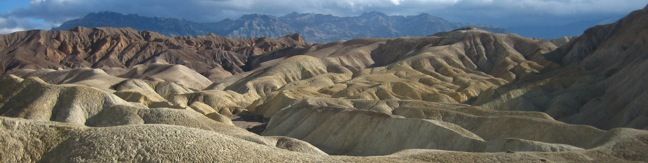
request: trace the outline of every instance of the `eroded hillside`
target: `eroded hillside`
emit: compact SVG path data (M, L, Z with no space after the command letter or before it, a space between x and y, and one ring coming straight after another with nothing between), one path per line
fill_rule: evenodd
M394 162L647 162L648 137L646 111L645 71L648 10L639 10L614 24L592 28L582 36L560 47L550 41L539 40L469 28L422 37L390 39L364 39L309 45L297 36L274 39L239 40L213 36L182 38L173 38L125 29L80 29L62 32L34 31L4 35L1 49L5 74L0 81L0 131L0 144L13 147L0 152L0 159L7 162L45 160L67 162L100 161L239 161Z

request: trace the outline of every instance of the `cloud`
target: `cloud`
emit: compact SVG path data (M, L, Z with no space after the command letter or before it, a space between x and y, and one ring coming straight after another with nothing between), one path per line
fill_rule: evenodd
M400 5L401 0L389 0L393 3L392 4L396 5Z
M30 18L25 18L17 17L9 15L0 15L0 34L13 33L11 32L21 31L29 29L46 29L54 27L57 24L38 19Z
M0 34L12 33L13 32L19 31L23 28L17 28L14 22L10 21L8 18L4 17L0 17Z
M148 16L171 17L203 22L217 21L226 18L235 18L244 14L258 13L276 15L281 15L293 12L299 12L320 13L338 15L357 15L364 12L379 11L391 14L406 15L422 13L426 13L465 22L488 23L495 25L506 25L530 23L552 23L545 20L554 20L559 24L561 19L572 21L579 19L592 18L603 15L622 15L646 5L646 0L303 0L297 1L291 0L145 0L31 0L29 7L14 10L1 17L10 17L16 21L23 19L41 20L52 25L71 19L80 17L90 12L111 11ZM0 24L0 28L44 28L48 25L26 26L34 23L21 26L4 26Z
M23 28L0 28L0 34L6 34L15 32L27 30Z

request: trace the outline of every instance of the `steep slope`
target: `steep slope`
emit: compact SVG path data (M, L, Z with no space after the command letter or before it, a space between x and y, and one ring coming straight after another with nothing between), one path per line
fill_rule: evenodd
M0 72L29 68L33 69L44 68L58 69L63 68L91 67L95 68L108 67L128 68L140 64L160 63L184 65L202 74L209 76L215 73L215 78L219 78L222 72L238 73L243 72L241 68L247 61L248 57L286 48L306 45L299 35L275 39L230 39L214 35L195 37L179 37L173 38L152 32L140 32L126 28L75 28L70 31L26 31L0 36Z
M648 112L646 100L648 95L645 83L648 79L645 74L648 66L648 61L645 53L647 49L648 10L644 9L632 13L626 17L613 24L594 27L588 30L581 36L570 43L546 56L550 59L564 66L520 81L510 86L494 90L481 96L475 103L491 109L506 110L524 110L543 111L560 120L571 123L586 124L606 129L618 127L629 127L647 129L648 125Z

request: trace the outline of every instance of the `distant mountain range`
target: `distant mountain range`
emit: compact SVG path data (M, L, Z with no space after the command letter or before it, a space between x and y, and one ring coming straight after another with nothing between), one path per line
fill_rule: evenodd
M301 33L307 41L322 42L348 40L353 38L382 37L424 36L447 31L462 27L469 26L468 24L448 21L442 18L426 14L421 14L413 16L391 16L378 12L371 12L352 17L341 17L332 15L291 13L280 17L256 14L246 15L234 20L230 19L209 23L201 23L178 19L168 18L148 17L131 14L127 15L113 12L90 13L84 17L66 22L56 29L71 29L78 26L89 27L128 27L140 30L153 31L172 36L201 35L212 33L225 36L250 38L257 37L277 37L295 33ZM495 28L488 28L497 31L503 31Z

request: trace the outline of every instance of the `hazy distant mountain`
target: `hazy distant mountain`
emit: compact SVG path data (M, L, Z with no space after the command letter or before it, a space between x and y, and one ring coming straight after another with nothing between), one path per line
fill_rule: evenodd
M413 36L423 36L455 29L467 25L462 23L451 22L444 19L427 14L421 14L413 16L389 16L379 12L371 12L353 17L342 17L330 15L293 13L279 17L258 14L246 15L234 20L228 19L222 21L210 23L200 23L179 19L146 17L131 14L127 15L111 12L90 13L84 17L63 23L58 29L70 29L78 26L91 27L129 27L140 30L153 31L168 35L199 35L211 33L234 37L277 37L292 33L301 33L307 40L319 42L343 40L366 37L390 37Z
M548 39L559 38L565 36L577 36L582 34L588 28L592 26L598 25L609 24L621 18L624 15L615 15L604 18L594 18L583 20L575 21L564 24L559 25L555 24L533 25L528 25L507 27L506 30L510 32L517 33L521 34L527 37L542 38Z
M207 28L210 25L183 20L170 18L146 17L131 14L127 15L113 12L101 12L97 13L91 13L82 18L72 20L65 22L56 29L64 29L68 30L78 26L89 27L128 27L140 30L153 31L170 35L194 35L207 34L211 32L214 33L211 29Z

